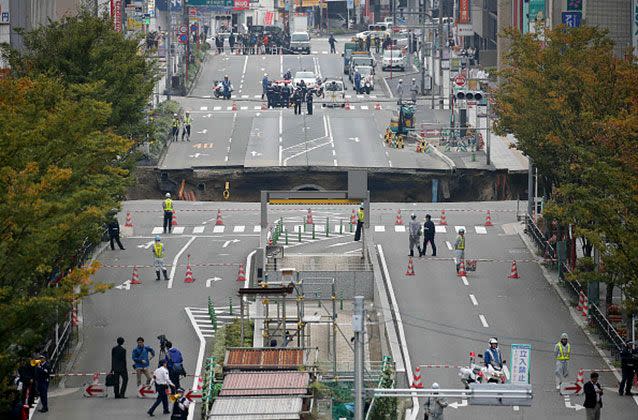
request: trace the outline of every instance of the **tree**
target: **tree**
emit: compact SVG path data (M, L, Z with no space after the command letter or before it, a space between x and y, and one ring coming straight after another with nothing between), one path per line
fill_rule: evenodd
M114 127L119 134L137 136L144 131L144 111L154 87L156 75L155 63L139 50L141 40L137 38L128 39L121 33L114 31L111 20L106 17L96 17L86 10L82 10L77 16L68 16L28 32L23 32L25 51L18 51L5 46L2 54L8 59L15 76L19 77L44 75L58 78L67 85L75 85L86 84L94 87L93 95L95 99L111 104L112 110L107 122L108 126Z
M638 296L638 241L635 236L638 226L638 85L638 66L629 60L619 60L613 56L613 45L605 33L597 28L585 27L569 29L559 27L545 32L543 41L535 34L520 35L511 29L505 33L513 43L507 57L507 66L500 75L503 81L496 93L497 130L514 134L518 140L517 147L533 159L542 177L546 193L550 199L543 216L557 219L563 226L573 225L575 235L584 239L586 253L594 246L601 251L604 270L593 273L591 262L581 261L575 277L589 281L603 281L620 286L628 298L625 302L626 309L635 313Z
M7 386L19 358L38 350L58 319L67 314L70 303L88 294L105 290L109 286L93 283L91 277L99 265L78 268L80 250L88 243L97 243L101 239L106 214L119 203L127 187L131 162L126 156L132 145L131 141L113 133L107 128L111 113L111 105L94 99L97 89L94 85L66 86L55 79L41 78L34 80L24 78L0 80L0 213L0 297L0 339L4 344L0 351L0 393ZM62 280L55 284L50 281L55 272L63 274Z

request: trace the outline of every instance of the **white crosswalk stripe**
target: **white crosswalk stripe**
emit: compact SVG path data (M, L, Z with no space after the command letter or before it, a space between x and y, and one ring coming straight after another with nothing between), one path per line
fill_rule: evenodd
M261 226L259 225L255 225L253 229L253 232L256 233L260 233L261 231Z
M225 226L221 225L215 225L213 229L213 233L223 233L225 229Z
M243 233L245 230L245 226L243 225L236 225L238 226L234 226L233 232L236 233Z
M163 228L161 227L154 227L151 233L153 234L151 235L155 235L163 233Z
M191 320L194 320L195 325L192 326L201 333L204 338L211 338L215 337L216 329L213 325L208 312L208 308L186 307L185 309ZM227 306L223 307L215 307L215 312L217 323L217 329L223 325L230 323L233 319L237 319L240 315L235 312L231 315Z
M406 227L403 225L395 225L394 228L395 232L406 232Z
M172 228L172 233L175 234L183 234L185 229L185 227L183 226L176 226Z
M201 106L200 109L202 111L207 111L208 109L208 107L206 106Z
M220 106L214 106L213 109L214 111L218 111L222 109L222 107Z
M447 231L446 226L438 225L436 226L435 227L435 232L438 233L446 233Z
M385 226L383 225L376 225L375 228L375 232L385 232Z
M487 229L483 226L476 226L474 227L477 234L487 234Z
M194 235L195 234L199 233L200 234L204 232L205 226L195 226L193 230Z

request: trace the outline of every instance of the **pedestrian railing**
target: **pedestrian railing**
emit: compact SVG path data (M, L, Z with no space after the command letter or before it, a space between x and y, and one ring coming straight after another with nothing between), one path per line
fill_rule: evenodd
M526 215L526 225L527 233L531 236L539 251L549 258L548 261L556 262L551 266L557 270L561 283L570 294L572 303L578 300L581 292L587 294L587 288L578 280L565 280L566 275L572 274L572 271L566 262L559 262L557 256L556 247L547 241L540 229L530 217ZM595 329L596 333L610 344L609 349L612 356L617 359L624 345L625 340L620 335L605 315L598 305L590 301L588 305L589 309L587 315L590 326Z

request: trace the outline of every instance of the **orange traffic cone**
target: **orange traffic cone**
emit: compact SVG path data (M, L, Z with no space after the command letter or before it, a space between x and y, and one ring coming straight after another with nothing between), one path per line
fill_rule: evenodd
M312 225L313 223L314 225L312 213L311 209L308 209L308 211L306 219L306 224Z
M346 110L350 110L351 108L349 100L346 100L345 109Z
M423 388L423 385L421 381L421 371L420 366L416 366L413 375L413 379L412 383L410 387L413 388L419 389Z
M405 274L407 276L414 276L415 274L413 263L413 258L411 257L409 257L408 263L407 270Z
M465 268L465 264L464 259L461 259L459 265L459 269L457 275L457 276L461 277L463 276L467 276L467 274Z
M241 282L245 282L246 280L244 268L244 264L240 264L238 273L236 281Z
M262 102L261 109L262 110L267 110L268 108L268 106L266 102Z
M445 210L442 210L439 224L442 225L447 225L446 215Z
M235 101L233 101L232 106L232 111L237 111L237 106Z
M584 369L580 368L578 371L577 376L575 383L581 386L581 391L584 385Z
M215 225L223 225L222 214L220 209L218 209L217 216L216 220Z
M172 227L173 227L177 225L176 212L174 211L173 210L172 223L171 222Z
M188 255L187 258L187 265L186 272L184 280L184 283L193 283L194 281L193 274L191 269L190 260L190 255Z
M582 310L582 316L584 317L588 317L589 311L588 297L585 294L584 298Z
M132 277L129 284L136 285L142 284L141 279L140 281L138 271L136 266L134 266L132 274Z
M131 215L130 211L127 212L127 213L125 225L124 226L126 227L133 228L132 216Z
M381 110L381 106L379 102L376 102L375 104L375 108L373 109L377 110Z
M493 226L491 219L491 215L490 210L487 210L486 220L484 225L485 227L489 227Z
M404 223L402 219L401 212L400 208L397 212L396 218L395 221L395 225L403 225Z
M508 278L513 279L519 279L520 277L518 273L517 268L516 262L514 259L512 262L511 268L511 272Z
M350 219L350 224L355 225L356 225L357 221L357 217L355 213L355 211L353 208L352 213Z
M579 302L576 308L577 311L582 312L584 305L585 295L583 291L580 291L579 294Z

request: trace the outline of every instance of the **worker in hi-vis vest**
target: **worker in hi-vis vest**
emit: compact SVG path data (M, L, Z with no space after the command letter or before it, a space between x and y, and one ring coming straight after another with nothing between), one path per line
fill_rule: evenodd
M164 262L165 251L163 243L161 242L161 238L158 234L155 238L155 242L151 248L154 260L154 265L156 273L156 280L159 281L160 279L160 269L162 272L165 280L169 280L166 268Z
M568 368L568 364L570 359L571 349L570 343L568 341L568 337L567 333L562 333L561 336L560 341L555 344L554 353L555 358L556 362L555 367L556 389L560 391L560 387L564 379L566 379L569 373Z
M168 233L172 233L172 220L174 208L173 210L173 204L170 193L166 193L165 197L166 197L163 203L164 218L163 219L163 233L166 234L168 229Z
M355 241L359 241L361 238L364 222L365 218L364 207L362 206L361 205L357 213L357 225L354 238Z

